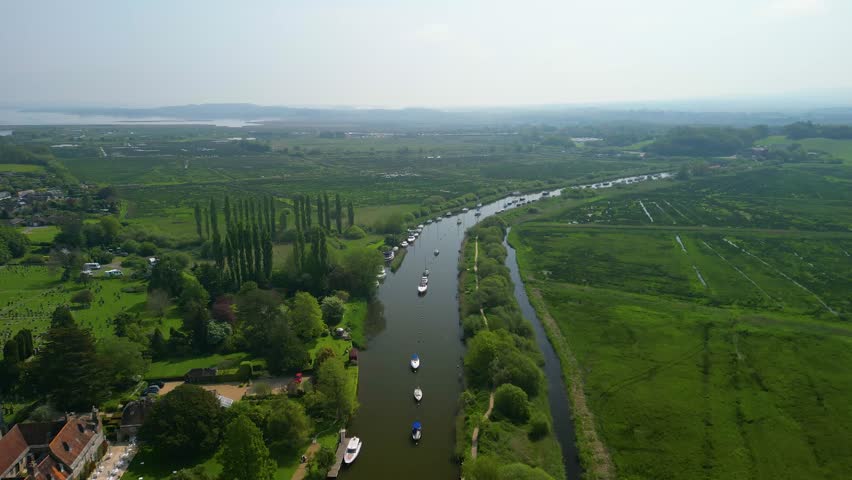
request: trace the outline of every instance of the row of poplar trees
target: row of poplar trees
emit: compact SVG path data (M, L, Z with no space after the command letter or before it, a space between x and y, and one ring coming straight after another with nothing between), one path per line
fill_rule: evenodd
M226 195L222 211L225 221L224 240L219 227L219 207L214 199L210 199L209 206L203 213L199 204L195 206L196 229L200 238L204 238L204 230L210 242L211 254L217 266L228 274L232 283L237 286L247 281L254 281L263 284L271 277L273 262L273 235L276 230L276 213L275 202L272 197L248 198L233 201ZM202 218L205 229L202 231Z
M219 208L215 200L211 199L208 207L203 209L197 202L194 210L198 238L210 240L211 254L219 268L226 272L234 285L238 286L247 281L255 281L262 285L271 278L273 262L273 238L278 228L283 231L288 228L288 212L281 212L280 223L276 222L276 201L272 196L237 199L233 201L225 195L223 210L225 222L225 237L223 241L219 227ZM310 195L300 195L293 198L293 226L296 232L294 247L294 261L299 273L307 273L316 278L325 276L330 268L325 234L334 228L341 234L344 230L343 205L339 194L335 195L333 203L327 194L317 194L316 201L316 229L313 224L313 209ZM346 205L347 227L355 224L354 209L351 200ZM309 253L307 248L308 241L311 245Z

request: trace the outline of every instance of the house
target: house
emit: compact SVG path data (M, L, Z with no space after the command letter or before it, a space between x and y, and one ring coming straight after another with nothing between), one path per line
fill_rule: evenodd
M189 371L185 376L185 383L203 383L208 382L214 380L218 372L217 368L194 368Z
M358 362L358 358L359 352L357 348L353 347L349 350L349 357L348 355L349 363L352 364L357 364Z
M105 442L103 430L98 418L98 413L95 408L90 415L77 415L69 414L61 421L23 423L17 424L4 436L0 439L0 479L31 480L71 480L85 478L90 468L103 455Z

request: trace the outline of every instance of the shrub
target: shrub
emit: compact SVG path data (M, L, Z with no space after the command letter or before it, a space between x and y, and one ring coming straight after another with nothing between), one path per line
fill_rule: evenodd
M28 254L22 261L22 263L30 265L41 265L45 263L44 256L36 254Z
M345 312L345 303L339 298L335 296L328 296L323 299L321 306L323 320L327 325L331 326L339 324L342 320Z
M365 237L366 233L361 228L356 225L351 225L345 230L344 234L344 238L351 240L361 239Z
M138 253L143 256L149 256L157 254L157 247L154 243L149 241L146 241L141 243L139 248Z
M502 415L515 423L525 423L529 417L528 395L522 389L514 385L506 383L498 387L495 393L495 409Z
M541 413L538 413L531 417L529 436L532 440L538 440L547 435L550 431L550 425L548 420L545 415Z

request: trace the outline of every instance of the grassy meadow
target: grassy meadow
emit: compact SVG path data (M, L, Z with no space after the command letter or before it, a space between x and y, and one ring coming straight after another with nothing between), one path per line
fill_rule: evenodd
M852 287L852 235L849 228L848 171L843 167L793 165L771 170L724 172L639 193L630 187L584 202L561 200L562 208L547 208L538 215L519 216L510 236L530 294L541 314L553 317L560 332L559 339L576 360L576 366L562 363L568 379L576 367L598 433L609 451L619 478L638 479L685 478L845 478L852 467L852 459L845 450L852 422L847 400L852 394L852 373L843 366L852 364L852 304L848 293Z

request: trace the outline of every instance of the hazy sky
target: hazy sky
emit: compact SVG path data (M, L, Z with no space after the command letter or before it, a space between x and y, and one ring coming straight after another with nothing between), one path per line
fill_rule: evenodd
M0 103L145 106L211 102L249 102L271 105L449 106L567 103L783 93L815 89L852 88L852 1L848 0L471 0L384 0L170 1L4 0L0 4Z

